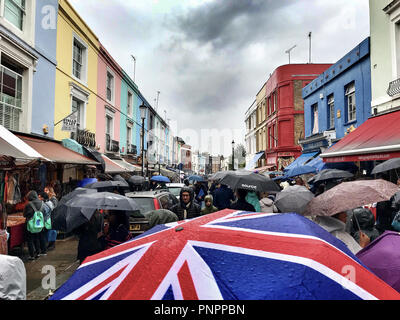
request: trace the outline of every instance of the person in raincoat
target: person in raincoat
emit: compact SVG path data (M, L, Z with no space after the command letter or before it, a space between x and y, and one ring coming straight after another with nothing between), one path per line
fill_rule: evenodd
M218 208L219 210L223 210L229 208L231 204L235 199L235 197L233 191L227 185L221 184L220 187L215 190L214 195L214 206Z
M107 215L108 224L106 229L104 227L104 241L105 241L104 245L106 250L130 240L132 236L129 231L129 219L124 211L114 211L110 210Z
M189 187L183 187L180 192L180 202L172 207L171 210L172 211L178 216L179 220L184 220L194 218L200 216L201 212L201 208L200 207L194 200L194 193L193 188Z
M160 210L155 210L149 211L143 214L148 222L148 229L150 229L156 226L156 225L160 225L178 221L178 217L176 214L169 210L163 209L158 209Z
M267 194L269 193L262 193L261 195L261 199L259 202L260 207L260 211L258 212L269 213L277 213L278 211L278 210L274 204L274 200L272 200L272 197L274 197Z
M212 213L219 211L213 204L213 196L211 195L207 195L205 198L205 207L202 209L201 214L202 215L204 215Z
M354 254L358 253L359 251L370 243L370 239L365 233L361 232L359 242L356 241L349 233L345 231L346 227L347 217L347 212L342 212L331 217L329 216L318 216L313 218L312 220L334 236L346 244L350 251Z
M358 224L360 226L361 232L365 233L369 237L371 242L372 242L381 235L375 227L375 221L373 213L369 209L360 207L353 210L353 214L350 222L351 226L351 234L358 243L360 240L360 232L358 228ZM354 220L357 219L357 221Z
M251 204L255 208L256 212L261 212L260 200L256 192L252 191L249 191L246 197L246 201Z

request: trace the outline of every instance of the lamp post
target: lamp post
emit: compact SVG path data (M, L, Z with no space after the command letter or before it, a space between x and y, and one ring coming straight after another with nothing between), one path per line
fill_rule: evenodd
M147 111L147 107L143 104L139 107L142 121L142 131L141 144L141 148L142 166L142 175L144 178L144 146L145 122L146 115Z
M235 142L233 139L232 144L232 170L235 171L235 167L234 165L235 161L234 152L235 146Z

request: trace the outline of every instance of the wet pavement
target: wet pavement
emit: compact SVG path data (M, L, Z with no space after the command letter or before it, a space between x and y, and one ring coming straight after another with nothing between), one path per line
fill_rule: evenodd
M18 256L23 260L26 269L27 283L27 300L43 300L47 298L49 294L49 289L44 289L42 285L42 281L46 286L51 284L51 277L54 273L55 279L55 283L56 289L66 282L79 266L79 263L76 258L77 254L78 238L74 237L70 237L62 240L57 240L55 249L48 251L47 256L42 256L33 261L28 261L28 251L26 245L21 255L20 249L15 252L10 252L10 255Z

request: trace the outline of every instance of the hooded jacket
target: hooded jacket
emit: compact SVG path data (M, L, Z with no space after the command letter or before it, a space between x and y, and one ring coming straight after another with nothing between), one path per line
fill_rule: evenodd
M323 216L317 216L312 220L334 236L343 242L349 249L354 255L362 249L362 248L350 234L345 231L346 224L336 218Z
M174 213L168 210L164 209L160 209L158 210L154 210L144 213L145 218L148 220L148 225L149 229L150 229L156 226L156 225L165 224L178 221L178 216Z
M278 210L274 204L274 202L269 198L265 197L260 200L260 208L261 208L260 212L267 213L274 213L278 212Z
M351 221L353 233L352 234L357 243L360 239L360 234L358 229L357 222L354 220L357 219L359 225L362 232L364 233L369 237L371 242L380 236L379 231L375 227L375 221L374 216L370 210L365 208L357 208L353 210L353 215Z
M209 207L205 206L201 211L201 215L204 215L216 212L218 211L218 207L217 209L213 204L213 196L211 195L207 195L204 200L206 203L208 199L209 200L211 201L211 206Z
M199 205L194 202L194 192L192 188L188 187L183 187L180 192L180 202L172 207L171 210L173 212L178 216L179 220L184 220L185 218L185 210L186 212L186 219L191 219L200 216L201 212L201 209ZM184 192L188 192L190 196L190 200L188 204L183 203L182 195Z
M255 208L256 212L261 212L260 200L255 192L251 191L250 193L249 191L246 197L246 201L251 204Z
M231 201L235 201L235 197L233 191L225 185L221 185L220 188L216 189L214 193L214 206L216 206L219 210L223 210L230 207L231 203Z
M23 214L27 221L31 219L33 216L35 211L34 210L31 205L33 202L34 207L38 210L40 210L42 206L43 202L38 198L38 195L36 191L30 191L27 197L29 202L25 206Z

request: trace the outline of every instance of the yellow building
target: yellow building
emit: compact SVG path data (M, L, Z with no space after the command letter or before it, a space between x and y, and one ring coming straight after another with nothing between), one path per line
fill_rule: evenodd
M59 122L72 113L76 111L78 127L78 137L72 137L79 142L82 138L81 133L87 130L85 145L95 144L93 137L96 132L96 110L97 94L98 72L98 56L100 48L99 40L90 28L89 28L67 0L59 0L59 6L57 28L57 60L55 102L55 125L54 138L58 140L69 138L77 133L73 133L66 131L62 131L63 122ZM90 139L90 143L86 142Z

